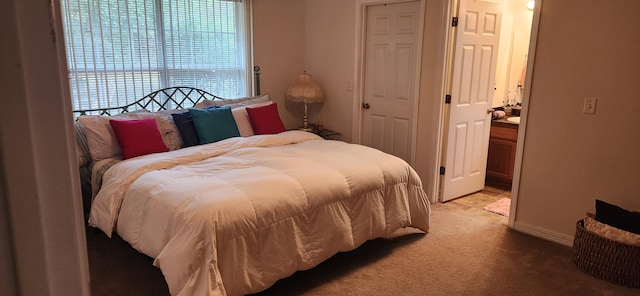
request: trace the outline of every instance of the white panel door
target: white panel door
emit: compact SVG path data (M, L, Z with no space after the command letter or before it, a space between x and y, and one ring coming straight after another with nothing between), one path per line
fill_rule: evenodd
M415 97L416 73L419 34L419 19L420 1L367 6L366 35L363 112L363 125L362 140L363 144L397 156L409 162L411 161L414 114L413 109Z
M460 0L459 19L456 39L451 89L451 101L449 117L442 200L447 201L483 189L486 175L486 165L491 118L487 110L491 108L494 89L499 39L502 5L494 1L480 0Z

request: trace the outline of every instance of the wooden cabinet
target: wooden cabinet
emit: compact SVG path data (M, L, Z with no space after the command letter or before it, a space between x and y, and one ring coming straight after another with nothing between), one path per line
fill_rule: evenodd
M488 152L486 178L485 184L494 187L510 190L513 178L518 130L519 125L514 123L497 121L493 121L491 125Z

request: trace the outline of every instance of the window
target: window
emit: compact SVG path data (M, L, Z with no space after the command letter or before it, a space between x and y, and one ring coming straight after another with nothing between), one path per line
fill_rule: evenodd
M242 0L61 0L70 85L74 110L122 106L133 102L152 91L170 86L189 86L196 87L225 98L246 97L249 87L249 73L247 63L245 5Z

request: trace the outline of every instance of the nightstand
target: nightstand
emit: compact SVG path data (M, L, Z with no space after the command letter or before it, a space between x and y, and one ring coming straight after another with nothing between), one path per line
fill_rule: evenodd
M323 131L319 131L315 130L312 132L318 135L327 140L337 140L341 137L341 133L339 132L334 131L326 129L321 130Z

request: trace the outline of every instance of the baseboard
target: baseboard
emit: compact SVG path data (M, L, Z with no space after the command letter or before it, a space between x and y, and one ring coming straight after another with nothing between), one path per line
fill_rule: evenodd
M515 222L514 230L530 235L550 241L563 245L571 247L573 245L573 241L574 237L567 235L555 232L542 228L524 223L520 222L521 223Z

